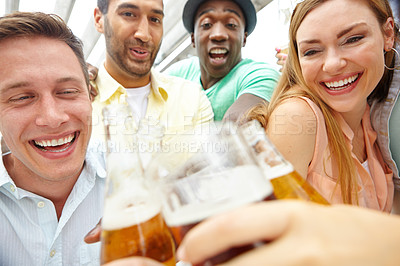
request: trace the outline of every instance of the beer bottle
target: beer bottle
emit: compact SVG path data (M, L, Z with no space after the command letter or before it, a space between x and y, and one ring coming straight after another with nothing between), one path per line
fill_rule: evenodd
M107 144L107 155L106 159L107 173L101 238L101 264L121 258L132 256L141 256L148 257L170 266L175 265L175 247L172 236L161 213L161 201L153 184L145 179L143 167L139 154L137 133L134 129L133 117L127 105L110 105L104 108L103 113Z
M317 190L295 171L293 165L286 160L282 156L266 135L265 131L258 121L252 120L241 126L240 130L247 142L252 146L257 158L259 164L264 170L265 175L270 181L273 187L275 196L278 199L296 199L315 202L320 204L329 205L329 203Z

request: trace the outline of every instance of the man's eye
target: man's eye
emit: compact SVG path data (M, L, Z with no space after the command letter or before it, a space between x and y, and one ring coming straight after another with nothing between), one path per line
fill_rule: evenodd
M210 23L205 23L201 24L201 27L205 29L207 29L211 28L212 24Z
M73 95L78 93L79 91L75 89L71 89L69 90L65 90L57 93L60 95Z
M161 20L159 18L153 17L155 18L151 18L151 21L157 23L161 23Z
M22 102L29 99L31 99L35 96L20 96L18 97L14 97L9 100L11 102L16 102L14 103L21 102Z
M131 12L123 12L122 15L128 17L134 17L135 15Z
M228 28L235 29L239 26L237 25L232 23L228 23L227 26Z

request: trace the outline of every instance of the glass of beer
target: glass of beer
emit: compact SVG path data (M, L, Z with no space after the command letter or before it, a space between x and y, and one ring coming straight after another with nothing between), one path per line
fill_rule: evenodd
M159 155L152 163L153 174L159 178L160 192L162 199L162 211L164 218L172 233L178 246L187 232L198 223L211 216L251 203L266 200L274 199L271 183L264 176L248 146L233 124L229 123L222 124L212 124L190 135L186 135L185 141L187 150L178 145L173 148L181 147L180 150L170 150ZM212 265L221 263L243 252L258 246L259 242L254 244L229 250L204 262L203 265Z
M103 216L101 224L102 228L101 239L101 260L102 264L121 258L132 256L141 256L148 257L161 262L165 265L175 265L175 245L171 234L161 214L161 202L152 183L145 180L142 164L137 150L137 136L134 129L133 118L127 105L110 105L103 110L104 123L106 131L107 157L107 177Z

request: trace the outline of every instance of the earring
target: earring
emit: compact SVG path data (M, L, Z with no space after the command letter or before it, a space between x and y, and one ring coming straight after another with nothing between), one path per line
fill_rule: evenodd
M384 67L389 70L400 70L400 64L396 66L396 65L392 68L385 65L387 64L384 64ZM393 50L397 56L397 57L400 62L400 55L398 51L396 49L392 47L391 50ZM395 58L395 62L397 61L396 59L396 55Z

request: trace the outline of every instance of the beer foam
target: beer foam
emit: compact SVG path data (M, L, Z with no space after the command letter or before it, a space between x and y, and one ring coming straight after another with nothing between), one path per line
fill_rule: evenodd
M207 182L199 182L195 184L196 190L201 186L201 192L195 191L185 199L191 200L190 205L181 201L176 194L171 193L168 199L164 199L162 212L165 220L168 226L172 227L196 223L216 214L233 209L246 204L262 200L272 194L273 191L272 186L264 176L260 168L254 165L247 165L233 168L217 174L211 175ZM190 194L187 186L184 191ZM199 199L199 195L204 197ZM212 200L206 201L207 198Z
M145 188L140 180L128 180L123 184L119 184L122 189L117 192L105 197L104 209L102 221L102 228L105 230L114 230L124 228L144 222L157 215L161 209L161 205L158 197Z
M281 163L281 164L271 167L266 166L266 164L262 164L260 165L264 166L264 173L267 178L271 180L272 179L282 176L286 175L294 171L294 167L289 163Z

